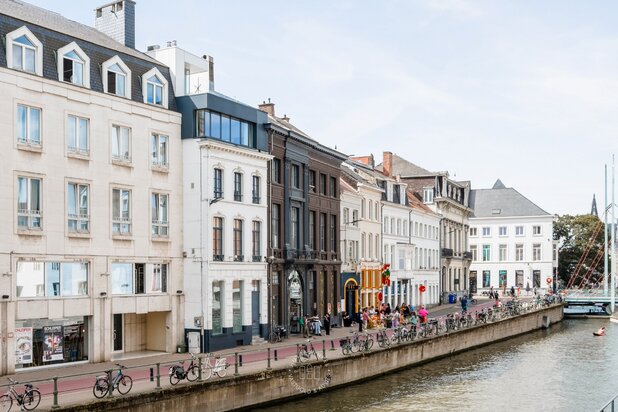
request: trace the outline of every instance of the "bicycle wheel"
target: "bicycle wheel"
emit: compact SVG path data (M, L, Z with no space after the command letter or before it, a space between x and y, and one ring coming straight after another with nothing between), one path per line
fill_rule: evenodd
M0 412L7 412L11 409L13 400L12 399L8 394L7 394L0 396Z
M350 347L347 345L343 345L342 347L341 345L342 354L344 355L348 355L352 352L350 352Z
M180 379L178 375L177 370L178 367L171 367L169 379L171 385L175 385L179 383L181 379Z
M39 391L35 389L32 389L25 392L23 399L22 407L26 410L30 411L35 409L39 404L41 400L41 395Z
M192 382L198 379L199 375L199 369L198 365L192 365L188 370L186 376L187 380L191 382Z
M314 348L313 350L313 355L314 355L316 360L319 360L319 357L317 352Z
M207 363L202 366L202 380L208 380L213 374L213 370L209 363Z
M223 365L219 367L215 372L216 373L218 377L222 378L226 376L227 372L227 366L225 365Z
M133 382L131 377L127 375L123 375L123 376L119 381L117 385L117 389L120 394L124 395L128 393L131 390Z
M107 395L109 390L109 386L107 378L98 378L95 382L94 386L93 387L93 393L96 398L101 399Z
M372 338L369 335L365 344L365 346L366 350L370 350L372 347L374 342Z

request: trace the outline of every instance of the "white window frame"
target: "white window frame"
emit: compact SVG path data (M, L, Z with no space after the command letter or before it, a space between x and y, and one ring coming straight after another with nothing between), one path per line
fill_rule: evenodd
M500 226L499 229L499 235L500 237L504 237L508 236L508 230L507 226Z
M130 164L132 161L132 129L127 126L119 124L112 124L110 130L110 151L112 159L112 162L117 162L126 164ZM128 144L127 146L128 150L128 154L120 154L121 149L120 140L119 141L118 154L114 154L113 150L114 146L114 129L117 129L117 136L122 137L122 129L128 130Z
M490 237L491 235L491 227L482 227L482 236L485 237Z
M515 261L523 261L524 259L524 244L516 244L515 247Z
M491 245L484 244L483 246L482 244L482 260L483 262L487 262L491 261ZM485 250L489 251L488 252L487 255L485 254ZM487 245L487 249L486 247Z
M90 202L91 198L90 189L90 184L84 182L72 181L67 181L66 186L67 192L66 196L67 202L66 210L67 216L66 225L67 223L67 232L70 234L89 234L91 227L89 211L90 213ZM68 208L68 188L69 184L75 186L75 197L76 214L70 214ZM80 187L87 187L87 197L86 214L81 213L80 200ZM69 223L72 220L76 221L75 230L72 230ZM82 229L84 222L88 228Z
M472 227L470 228L470 232L469 236L472 237L477 237L478 235L478 231L476 227Z
M169 226L170 204L169 202L170 198L168 193L160 192L151 192L151 220L152 224L151 229L151 235L155 238L169 238ZM161 204L162 197L166 197L166 211L165 216L163 216Z
M542 248L541 244L533 244L532 247L532 260L535 261L541 261L542 259Z
M13 68L14 61L13 60L13 49L14 41L18 38L25 35L31 43L33 43L35 47L35 69L33 73L40 76L43 76L43 47L42 42L25 26L23 26L18 29L6 34L6 49L7 67L16 70L20 70L28 73L32 73L28 71L15 68Z
M150 148L151 160L151 165L156 168L167 169L169 166L169 144L170 140L168 135L156 132L151 132ZM164 150L162 150L162 146L161 141L163 137L165 139ZM162 155L163 151L165 153Z
M133 227L132 222L132 210L133 202L132 189L124 187L112 187L111 200L112 236L131 236ZM122 196L123 192L129 192L128 203L128 217L123 217L122 202ZM119 216L115 217L114 214L114 191L119 190L119 203L118 208L119 212ZM123 226L128 229L124 231L122 230ZM117 225L118 230L114 230Z
M508 248L506 244L500 244L499 247L499 261L502 262L503 262L508 260Z
M16 133L16 140L19 145L24 145L33 147L38 148L42 147L43 133L43 110L39 107L34 106L22 103L18 103L15 109ZM39 112L39 123L38 127L39 133L39 142L34 141L30 138L31 124L31 111L35 110ZM25 108L26 112L26 133L25 140L21 138L18 134L20 129L19 124L18 110L20 106Z
M66 124L67 152L71 154L76 154L82 156L89 156L90 152L90 120L89 118L70 113L67 115ZM86 120L86 143L87 147L83 148L79 146L81 141L79 134L80 128L80 123L82 120ZM75 134L75 147L71 147L69 143L69 139L70 127L69 120L71 117L75 118L75 130L73 131Z
M58 77L59 81L67 83L64 80L64 55L70 52L73 51L83 60L82 84L76 83L72 80L70 83L80 87L90 88L90 58L86 54L79 46L75 41L74 41L61 48L57 50L57 63Z
M515 236L524 236L525 234L525 229L523 225L520 225L515 227ZM517 233L519 232L520 229L521 231L521 233Z
M106 61L102 64L103 77L102 79L104 92L124 98L131 99L132 84L132 80L131 71L118 55L116 55L110 59ZM124 95L119 94L116 92L110 92L108 82L108 72L110 71L110 67L115 64L117 64L124 72L125 82L125 86Z
M15 200L17 205L17 217L16 224L19 231L43 231L43 178L39 176L23 175L17 175L16 192ZM26 179L27 209L19 209L19 179ZM31 183L32 180L39 180L39 210L32 210ZM19 217L25 217L27 220L27 226L19 226ZM33 220L38 218L39 225L37 226L33 225Z
M542 229L541 225L533 225L532 228L532 232L533 236L542 236ZM538 229L538 234L537 232Z
M423 188L423 202L427 204L429 204L433 203L433 187L429 188Z
M142 77L142 88L143 102L147 104L168 108L168 82L158 69L155 67L145 73ZM148 85L152 83L148 79L152 77L152 76L156 76L162 84L162 104L160 105L148 102L148 93L147 95Z

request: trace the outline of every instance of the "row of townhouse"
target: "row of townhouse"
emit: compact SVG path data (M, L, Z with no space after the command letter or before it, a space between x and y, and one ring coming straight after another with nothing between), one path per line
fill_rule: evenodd
M0 186L7 195L0 199L0 329L0 373L70 362L96 362L153 352L174 352L182 345L193 351L208 351L249 344L267 336L274 325L282 325L293 333L299 332L302 316L331 314L337 324L343 311L356 313L362 307L388 303L437 304L448 294L477 289L476 277L483 275L482 287L526 282L537 285L548 269L534 258L547 259L551 253L535 234L535 216L529 216L525 231L531 235L531 258L517 259L521 238L495 245L481 235L474 241L475 221L492 231L518 231L508 206L501 207L502 226L495 227L486 212L488 200L470 189L470 183L451 180L446 172L432 173L386 151L379 166L370 157L351 158L320 143L293 125L287 116L278 117L270 100L254 108L215 91L213 58L193 55L170 42L164 47L152 46L144 53L135 50L135 2L118 0L95 9L95 29L18 0L0 0L0 34L6 46L0 54L0 99L5 159L0 164ZM473 250L500 250L503 243L514 249L513 262L499 261L497 267L476 267ZM544 239L551 231L552 218L544 215L541 232ZM384 263L391 267L390 285L385 285L381 276ZM537 242L544 250L535 253Z

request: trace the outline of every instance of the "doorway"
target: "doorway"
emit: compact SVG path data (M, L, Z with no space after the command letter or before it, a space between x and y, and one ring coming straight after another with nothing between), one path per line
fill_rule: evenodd
M123 314L113 314L113 351L122 351L124 347L123 342L124 342L123 335Z
M260 282L254 279L252 282L251 304L252 310L252 335L257 337L260 333L260 297L259 286Z

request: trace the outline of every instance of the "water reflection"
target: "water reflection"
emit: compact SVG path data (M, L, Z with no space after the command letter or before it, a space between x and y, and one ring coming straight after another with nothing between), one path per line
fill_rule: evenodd
M539 331L455 356L306 399L261 410L266 411L290 410L321 411L452 411L584 411L597 410L618 392L618 325L604 320L568 320L545 331ZM607 326L607 336L594 338L591 333L602 325Z

